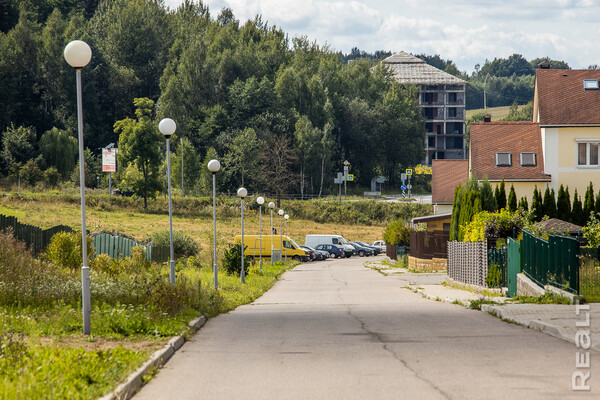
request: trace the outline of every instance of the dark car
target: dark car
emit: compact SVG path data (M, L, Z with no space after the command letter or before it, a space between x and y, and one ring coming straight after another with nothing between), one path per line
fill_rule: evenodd
M359 245L355 242L349 242L349 244L355 248L355 252L361 257L366 256L372 256L374 253L373 249L365 247Z
M345 255L344 250L343 252L342 248L337 245L329 244L320 244L316 246L315 247L316 250L321 250L326 251L329 253L329 257L332 258L337 258L344 257Z
M327 251L322 250L318 250L308 246L299 246L308 252L312 252L314 256L313 260L320 261L327 259L329 256L329 252Z
M135 194L132 190L128 189L130 188L124 189L117 188L113 190L113 195L119 195L129 197L133 196Z
M308 253L310 262L311 261L313 261L317 259L317 255L315 253L314 249L310 248L311 247L303 246L301 244L300 248L306 251L306 253Z
M364 247L373 249L374 253L375 256L379 255L381 251L381 249L377 247L373 246L361 241L356 241L353 243L356 243L361 246Z

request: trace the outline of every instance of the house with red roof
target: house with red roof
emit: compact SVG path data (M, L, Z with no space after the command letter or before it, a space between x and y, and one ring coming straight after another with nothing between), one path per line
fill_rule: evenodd
M533 108L533 122L539 123L544 165L544 173L551 177L549 184L556 192L561 184L569 187L571 194L575 189L582 195L591 181L597 190L600 186L599 146L600 142L600 70L568 70L548 69L543 67L536 72Z

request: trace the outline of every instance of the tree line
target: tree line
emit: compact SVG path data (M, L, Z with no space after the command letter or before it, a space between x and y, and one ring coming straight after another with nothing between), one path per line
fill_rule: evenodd
M94 187L100 174L99 150L111 143L120 144L119 171L114 177L117 183L140 191L139 176L145 176L144 191L151 195L160 185L159 175L164 167L165 147L156 127L160 118L171 117L178 125L172 140L174 186L181 185L181 165L177 165L183 153L185 192L208 193L206 161L217 157L223 165L217 184L220 191L233 191L243 184L252 191L322 195L332 189L335 171L342 171L344 160L348 160L359 184L367 185L374 175L385 175L393 185L401 171L422 161L425 131L415 86L400 86L374 59L360 58L345 64L343 54L308 41L306 37L289 38L284 31L263 21L260 16L241 24L229 8L214 14L201 2L185 1L175 10L167 10L162 0L0 0L0 52L0 116L0 171L8 184L21 180L33 184L42 180L51 185L78 179L77 160L75 75L62 56L65 45L76 38L86 41L93 50L92 62L82 70L84 119L86 184ZM152 163L146 165L134 156L129 137L141 127L153 140Z

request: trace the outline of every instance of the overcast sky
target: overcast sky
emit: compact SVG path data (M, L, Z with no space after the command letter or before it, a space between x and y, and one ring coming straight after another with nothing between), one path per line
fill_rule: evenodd
M592 64L600 64L600 0L353 0L205 0L214 19L223 7L231 7L236 18L242 23L260 13L264 21L281 28L292 37L305 34L311 41L347 53L354 47L370 52L381 50L396 52L401 50L415 54L438 54L443 58L453 60L461 70L472 72L476 63L483 64L486 59L505 58L514 53L519 53L529 60L545 56L565 61L573 68L586 68ZM174 9L182 0L164 0L167 6Z

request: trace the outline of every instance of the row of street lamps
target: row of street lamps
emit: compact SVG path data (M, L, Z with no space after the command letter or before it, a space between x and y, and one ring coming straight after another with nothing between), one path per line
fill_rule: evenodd
M90 273L88 265L85 195L84 156L83 125L82 100L81 69L91 62L92 52L88 44L80 40L76 40L67 44L64 50L65 61L76 70L76 83L79 153L80 186L81 208L82 256L83 260L81 269L82 283L82 297L83 331L88 336L91 332L91 318ZM158 129L166 139L167 167L169 208L170 246L170 283L175 285L175 267L173 237L170 161L170 138L176 130L176 124L171 118L164 118L159 123ZM221 168L219 160L212 159L207 166L213 177L213 247L214 251L213 258L214 288L218 288L217 248L216 229L216 174ZM244 200L249 192L244 188L240 188L237 193L241 200L241 282L245 283L244 254ZM262 206L265 201L263 197L258 197L256 201L259 205L260 255L260 269L262 272ZM271 210L271 263L273 263L273 210L276 204L271 202L267 205ZM281 209L277 212L280 216L280 238L281 242L280 253L283 246L281 223L282 215L286 221L286 237L287 235L287 221L290 217Z

